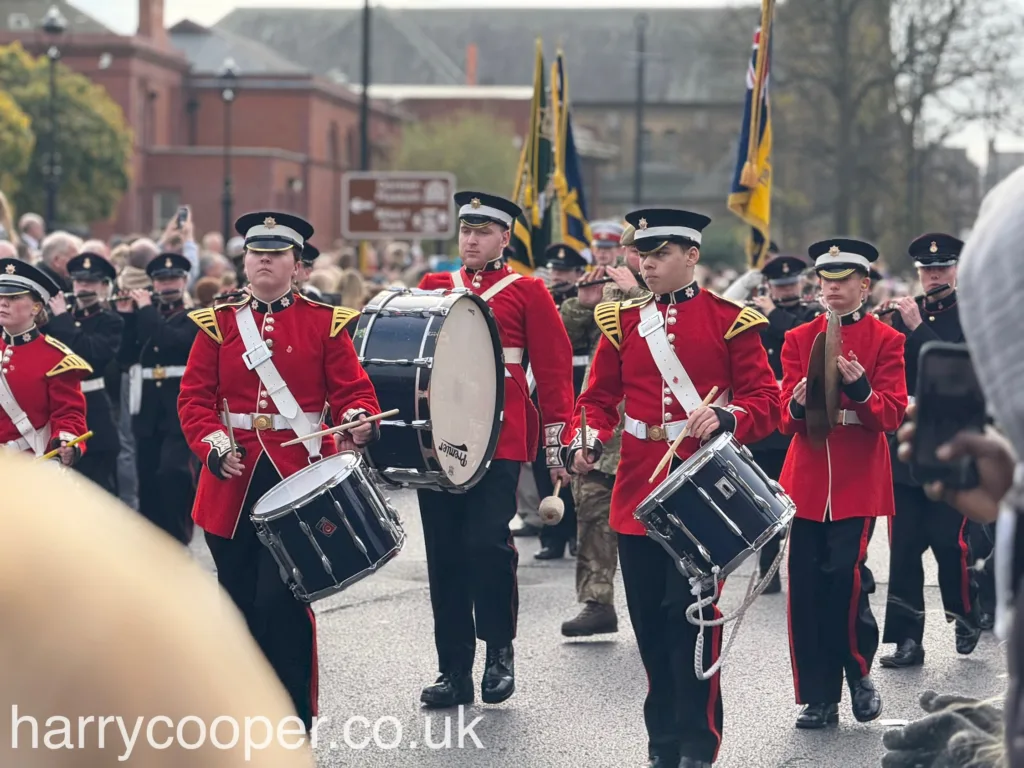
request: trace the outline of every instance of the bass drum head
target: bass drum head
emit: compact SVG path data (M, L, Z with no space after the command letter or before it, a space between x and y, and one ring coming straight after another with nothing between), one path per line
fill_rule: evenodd
M318 461L285 478L259 499L253 507L251 514L252 519L272 519L278 515L304 505L344 480L358 465L359 457L351 452L343 452Z
M504 375L496 324L485 305L465 295L452 304L438 334L433 361L428 399L435 458L450 483L462 487L475 483L492 456L497 443L503 405Z

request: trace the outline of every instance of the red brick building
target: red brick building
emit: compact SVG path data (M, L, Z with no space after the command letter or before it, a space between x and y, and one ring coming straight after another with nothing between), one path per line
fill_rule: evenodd
M285 209L308 217L316 229L318 242L328 243L340 236L341 174L359 163L359 98L351 89L319 77L246 37L183 22L166 31L163 20L164 0L139 0L139 32L133 37L118 36L63 0L15 0L5 4L6 20L0 19L0 45L19 40L29 52L41 56L54 41L61 50L62 63L103 86L121 107L135 135L131 185L111 221L91 223L96 236L148 231L164 224L180 204L191 205L198 231L221 230L225 157L229 155L233 187L233 215L260 208ZM374 154L386 154L398 136L402 120L399 110L376 104L371 110L370 135ZM39 31L39 22L51 4L56 4L68 21L67 31L56 41ZM220 75L226 59L237 65L229 132L225 121L227 106L221 94L228 83Z

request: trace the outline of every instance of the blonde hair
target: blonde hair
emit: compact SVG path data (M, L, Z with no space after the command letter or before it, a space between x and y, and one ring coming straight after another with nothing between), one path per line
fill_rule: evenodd
M342 274L338 284L338 290L341 300L341 305L352 309L361 310L367 301L367 290L365 282L361 274L356 269L347 269Z

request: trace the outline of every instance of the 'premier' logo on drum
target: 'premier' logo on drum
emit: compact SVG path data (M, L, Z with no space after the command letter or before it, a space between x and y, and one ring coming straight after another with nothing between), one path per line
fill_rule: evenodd
M468 446L464 444L458 446L454 446L443 440L440 445L440 452L449 456L455 459L460 463L462 467L466 467L468 460Z
M330 537L337 529L338 527L325 518L321 518L321 520L317 523L316 527L324 536Z

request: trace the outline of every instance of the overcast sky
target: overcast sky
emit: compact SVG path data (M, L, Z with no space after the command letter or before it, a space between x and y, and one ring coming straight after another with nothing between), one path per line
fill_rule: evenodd
M757 0L641 0L631 3L626 0L388 0L384 3L371 0L374 5L382 4L394 7L442 8L463 7L471 8L492 7L609 7L613 8L634 7L693 7L758 5ZM343 8L362 7L362 0L165 0L165 22L170 25L187 18L205 25L212 25L236 7L304 7ZM69 0L74 4L119 33L130 34L136 30L138 0ZM980 129L969 129L949 143L967 147L970 155L976 163L984 164L986 156L987 139ZM1024 150L1024 137L1000 136L998 145L1001 150ZM1024 12L1024 0L1013 0L1019 4Z

